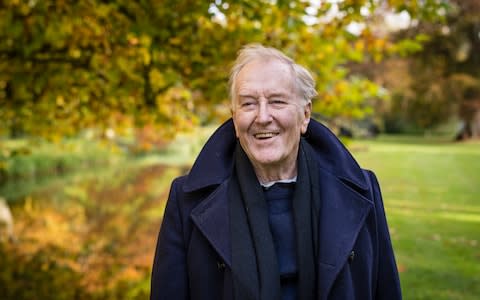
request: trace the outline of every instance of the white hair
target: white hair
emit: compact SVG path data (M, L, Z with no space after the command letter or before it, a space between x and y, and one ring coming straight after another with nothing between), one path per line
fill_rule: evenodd
M294 84L297 95L307 103L310 103L314 97L318 95L315 89L315 82L310 72L304 67L296 63L290 58L277 49L263 46L259 44L250 44L243 47L239 52L230 73L229 84L229 95L232 105L232 109L236 96L236 80L238 75L243 67L254 60L259 59L267 60L271 59L275 59L290 66L294 80Z

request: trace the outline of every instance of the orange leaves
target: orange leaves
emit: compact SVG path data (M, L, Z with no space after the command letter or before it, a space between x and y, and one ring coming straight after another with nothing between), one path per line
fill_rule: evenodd
M166 146L169 139L167 138L166 133L159 128L149 124L135 130L135 141L136 139L135 147L135 151L142 152L146 152L150 151L155 148L156 149L162 149Z
M83 229L82 223L85 221L79 207L75 205L70 205L65 212L60 212L50 207L41 206L33 203L34 200L29 196L25 201L23 208L17 212L16 216L15 231L22 243L24 252L32 254L49 245L63 248L70 252L77 252L81 250L79 241L79 235Z
M93 179L75 180L66 185L56 187L52 190L26 198L24 205L16 205L13 209L15 220L15 232L19 241L13 245L0 244L0 284L8 284L8 290L2 290L2 297L9 290L7 299L16 299L30 292L25 286L35 289L35 297L43 299L56 289L63 296L62 285L69 283L69 291L73 290L75 295L52 297L56 299L96 299L95 295L101 295L103 299L130 299L130 293L139 293L143 299L148 293L148 286L142 284L148 282L155 244L169 184L172 178L180 174L179 168L167 168L163 166L152 166L141 169L127 169L124 165L121 170L107 176L98 176ZM78 289L84 293L78 295ZM11 290L18 285L18 290Z

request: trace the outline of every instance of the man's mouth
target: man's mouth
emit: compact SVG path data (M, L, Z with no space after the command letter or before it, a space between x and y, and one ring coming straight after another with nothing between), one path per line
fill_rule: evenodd
M254 137L257 139L268 139L278 135L278 132L262 132L254 134Z

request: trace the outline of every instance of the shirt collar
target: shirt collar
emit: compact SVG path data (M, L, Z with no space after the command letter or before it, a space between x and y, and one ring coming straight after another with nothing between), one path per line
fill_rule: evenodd
M274 185L276 183L295 183L297 179L297 176L294 177L289 179L283 179L275 181L271 181L266 183L260 183L262 187L266 188L267 189Z

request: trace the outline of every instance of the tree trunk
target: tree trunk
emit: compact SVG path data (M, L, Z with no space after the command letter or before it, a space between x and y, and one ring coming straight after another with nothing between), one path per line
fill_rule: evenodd
M475 112L474 118L468 121L463 121L463 125L456 135L455 138L456 141L462 141L470 139L480 139L480 110Z
M469 139L480 139L480 98L476 97L478 98L469 99L461 104L459 117L463 120L463 125L457 134L455 138L456 141L461 141Z
M471 138L478 139L480 139L480 110L477 110L474 115L471 121L470 120L471 134Z

